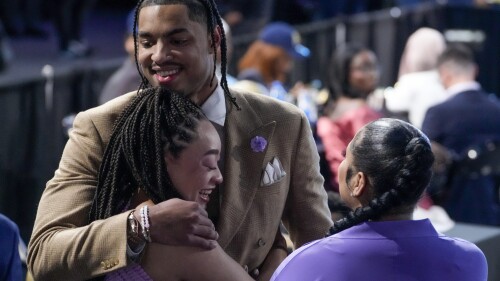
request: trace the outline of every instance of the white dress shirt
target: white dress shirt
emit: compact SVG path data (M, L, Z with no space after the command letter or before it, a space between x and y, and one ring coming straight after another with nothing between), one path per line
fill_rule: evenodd
M202 110L209 120L224 127L225 122L226 112L226 107L224 95L224 92L219 83L216 88L210 97L205 101L201 107Z

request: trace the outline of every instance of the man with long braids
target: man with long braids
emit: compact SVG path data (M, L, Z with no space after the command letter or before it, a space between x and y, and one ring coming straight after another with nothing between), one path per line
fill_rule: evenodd
M308 122L303 113L293 105L263 96L244 93L229 89L226 80L226 45L221 20L213 0L143 0L137 4L135 37L137 65L143 81L138 91L121 96L101 106L80 113L77 117L54 178L49 181L40 202L29 249L28 264L36 280L83 280L101 276L129 266L151 242L168 246L187 246L210 250L220 246L228 255L259 280L268 280L277 266L286 256L286 244L280 230L282 222L288 230L295 247L322 237L332 225L322 178L319 172L319 158ZM206 212L199 203L174 198L166 200L149 194L145 197L153 202L145 214L137 205L105 218L88 217L96 194L99 168L110 140L112 130L118 117L136 96L146 89L158 86L182 93L199 106L218 132L222 142L221 161L217 162L225 181L210 193ZM146 247L134 234L137 220L148 225ZM221 46L221 80L216 77L216 49ZM126 153L138 153L137 143L133 141L131 150Z
M291 254L278 268L271 280L276 281L284 281L333 280L337 281L412 280L440 281L444 280L487 281L487 264L485 256L479 248L472 243L459 238L451 238L437 232L428 219L420 220L412 220L413 210L430 181L432 173L431 169L434 159L429 139L419 130L408 123L397 119L383 118L366 125L360 129L348 146L344 160L339 167L339 192L344 203L352 210L346 217L335 222L331 230L331 236L321 239L302 247Z

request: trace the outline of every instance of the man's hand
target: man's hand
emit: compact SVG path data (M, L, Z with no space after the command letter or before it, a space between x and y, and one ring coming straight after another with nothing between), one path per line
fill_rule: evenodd
M155 205L150 201L145 203L149 206L150 228L150 234L152 242L168 245L191 246L198 247L210 250L216 247L216 242L218 235L212 222L208 217L207 213L198 203L179 199L171 199Z

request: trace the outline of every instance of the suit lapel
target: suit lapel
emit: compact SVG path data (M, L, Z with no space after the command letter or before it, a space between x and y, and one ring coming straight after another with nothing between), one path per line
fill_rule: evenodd
M272 139L276 122L272 122L267 124L263 124L259 116L247 102L243 95L237 95L237 102L242 107L241 111L236 110L226 99L226 105L228 109L226 117L225 129L226 133L225 144L226 151L225 156L224 191L219 220L218 229L220 236L218 241L222 248L226 248L241 226L251 206L261 179L265 156L270 143L268 143L264 152L254 152L250 146L250 142L253 137L258 136L265 138L268 142Z

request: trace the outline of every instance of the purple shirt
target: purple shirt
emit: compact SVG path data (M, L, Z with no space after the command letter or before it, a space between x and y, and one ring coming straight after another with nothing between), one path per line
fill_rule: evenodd
M130 264L126 267L120 269L107 274L105 278L105 281L153 281L140 265L136 263L132 262L130 262Z
M440 281L444 280L477 281L487 280L487 264L485 256L479 248L474 244L459 238L451 238L437 232L428 219L422 220L371 222L363 223L326 238L315 241L305 245L292 253L278 268L270 281L292 281L296 280L305 281L309 280L320 281L324 280L347 281L355 280L360 281L366 280L372 281L413 280Z

